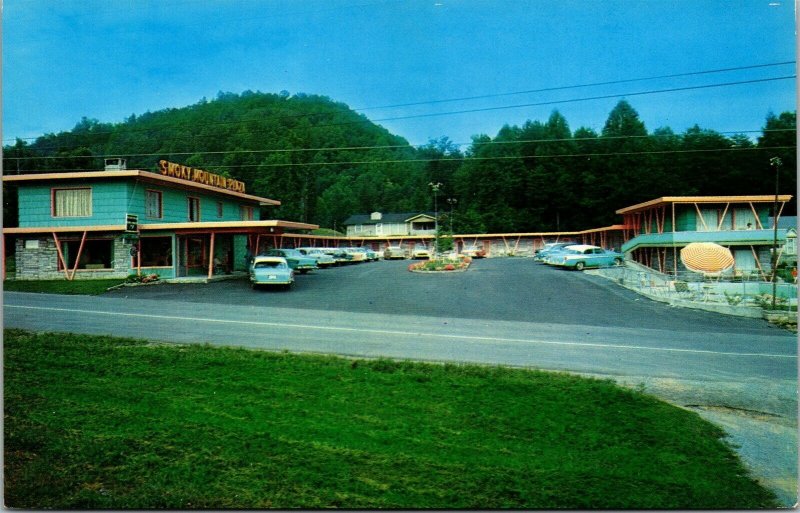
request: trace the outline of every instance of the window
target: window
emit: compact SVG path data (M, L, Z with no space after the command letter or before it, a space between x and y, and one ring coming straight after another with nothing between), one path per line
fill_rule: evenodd
M250 206L242 206L240 207L241 219L244 220L254 220L254 208Z
M751 229L756 229L757 225L755 216L751 209L742 208L740 209L735 209L734 214L734 229L738 230Z
M222 218L223 216L224 210L224 206L223 202L217 202L217 218Z
M719 220L719 212L715 209L701 209L700 214L703 219L697 218L697 224L696 231L717 231Z
M199 198L192 197L188 197L188 220L194 222L199 222L200 218L200 202Z
M94 240L86 240L82 249L77 269L82 270L107 270L112 268L113 240L109 239L96 239ZM80 240L66 240L62 242L62 250L68 269L74 268L76 259L80 248ZM60 259L58 259L58 269L63 270Z
M162 204L162 194L160 191L152 190L145 190L145 214L148 219L160 219L163 217Z
M90 217L92 214L92 192L90 188L74 188L70 189L52 189L52 213L53 217Z
M172 267L172 237L144 237L139 240L141 259L141 267ZM135 256L132 267L138 267Z

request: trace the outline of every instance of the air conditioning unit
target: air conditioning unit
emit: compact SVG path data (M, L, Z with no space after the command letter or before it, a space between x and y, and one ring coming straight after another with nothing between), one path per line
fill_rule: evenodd
M123 170L127 169L126 159L120 158L105 158L105 164L104 169L107 171L119 170Z

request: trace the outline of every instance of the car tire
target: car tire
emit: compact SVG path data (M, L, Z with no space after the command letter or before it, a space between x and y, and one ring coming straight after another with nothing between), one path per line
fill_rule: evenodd
M623 262L622 261L620 258L615 258L614 262L614 266L621 266Z
M580 271L584 270L585 266L585 263L583 262L577 262L575 266L575 269L579 271Z

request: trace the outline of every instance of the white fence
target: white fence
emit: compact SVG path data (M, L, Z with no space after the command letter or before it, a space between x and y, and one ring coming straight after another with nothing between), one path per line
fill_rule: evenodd
M773 298L773 283L754 275L734 277L705 277L697 273L688 272L673 274L664 274L632 262L627 262L624 266L599 269L597 273L625 287L650 297L670 302L687 302L706 305L715 304L732 307L748 307L772 310ZM797 284L781 282L774 284L775 294L775 310L797 311Z

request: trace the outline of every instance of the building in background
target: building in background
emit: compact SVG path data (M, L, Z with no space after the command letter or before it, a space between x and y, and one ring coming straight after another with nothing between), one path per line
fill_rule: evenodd
M352 237L412 236L417 235L435 235L435 214L431 212L391 213L374 212L370 214L358 214L352 215L344 221L347 236Z

